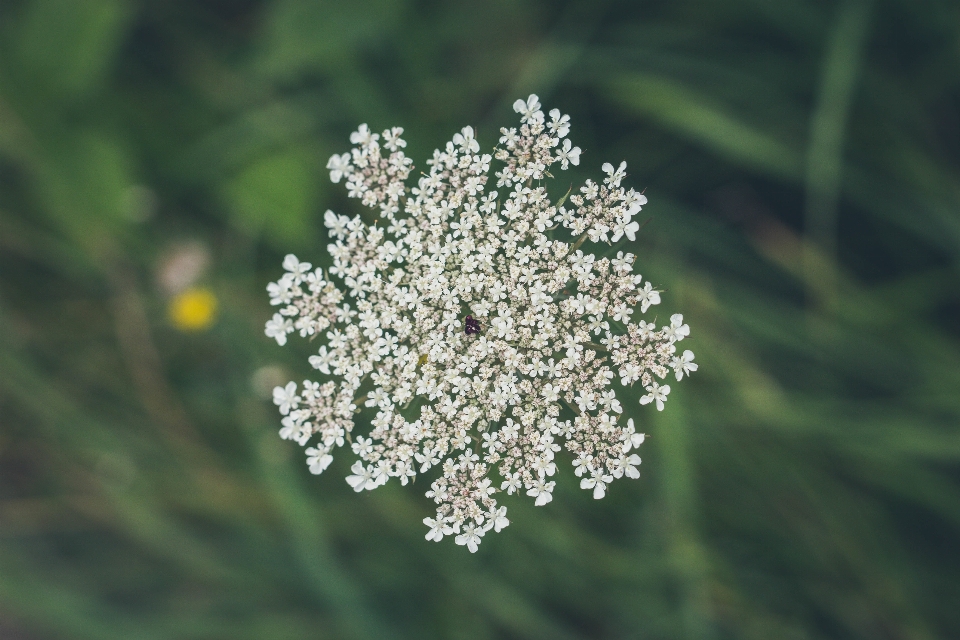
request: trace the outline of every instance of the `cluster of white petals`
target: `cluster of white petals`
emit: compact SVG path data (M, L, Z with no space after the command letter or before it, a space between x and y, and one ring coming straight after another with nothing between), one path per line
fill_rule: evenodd
M572 456L581 487L601 499L612 479L639 476L637 448L644 440L630 419L623 422L613 380L645 387L641 403L663 408L671 387L660 383L672 370L677 380L698 368L689 349L678 356L676 344L690 333L679 314L662 327L634 318L660 302L659 292L632 271L635 256L621 251L612 258L599 258L580 249L586 241L609 245L638 232L637 215L647 198L621 186L626 166L603 165L606 176L600 185L589 180L576 193L553 203L542 183L552 168L579 164L580 150L568 141L569 117L554 109L546 117L535 94L513 105L522 118L519 129L504 129L494 155L482 154L472 128L467 126L433 156L414 188L405 183L412 170L399 127L375 135L364 124L351 136L352 152L333 156L327 164L332 182L345 181L349 195L377 211L375 224L326 212L333 266L326 272L287 255L284 276L267 287L272 304L280 307L265 329L282 346L291 332L327 339L309 362L327 381L277 387L274 399L283 414L281 436L305 445L310 471L321 474L331 463L333 450L348 442L358 458L346 480L357 491L373 489L396 477L402 485L437 467L427 495L437 504L436 518L426 518L428 541L450 535L474 552L485 533L507 527L506 508L497 504L496 493L524 493L541 506L552 500L557 455L564 446ZM356 434L354 418L366 406L374 416L366 434ZM494 190L487 186L492 161L501 162Z

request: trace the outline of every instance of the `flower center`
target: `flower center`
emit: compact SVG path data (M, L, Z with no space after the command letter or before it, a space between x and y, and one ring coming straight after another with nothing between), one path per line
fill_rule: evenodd
M481 327L480 322L471 315L467 315L464 321L464 331L466 335L476 334L480 333Z

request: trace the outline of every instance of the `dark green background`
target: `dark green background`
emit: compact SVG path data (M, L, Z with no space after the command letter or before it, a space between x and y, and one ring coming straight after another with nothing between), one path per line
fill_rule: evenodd
M960 93L960 3L944 0L403 1L219 0L1 0L0 5L0 637L119 639L479 638L916 639L960 637ZM359 212L322 169L359 123L404 127L417 167L460 127L472 123L486 149L516 117L509 105L532 92L572 116L572 139L583 149L582 164L551 187L559 195L609 162L628 161L628 186L646 190L652 220L633 244L640 272L665 290L659 314L684 313L701 370L675 388L664 413L627 402L648 439L640 481L619 480L601 502L579 489L565 459L554 502L536 509L530 499L507 499L512 525L470 554L450 540L428 544L421 519L432 513L424 482L355 495L345 483L349 451L321 478L309 476L300 448L277 437L279 415L250 383L258 367L280 365L297 381L310 373L305 340L282 349L262 335L269 308L264 285L279 276L284 253L327 265L322 211ZM202 281L221 301L218 321L208 332L184 333L170 326L155 274L172 246L199 239L213 259Z

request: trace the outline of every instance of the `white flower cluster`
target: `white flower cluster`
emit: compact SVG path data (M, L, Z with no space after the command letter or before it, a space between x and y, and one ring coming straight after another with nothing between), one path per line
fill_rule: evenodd
M411 189L405 183L412 169L398 127L375 135L364 124L351 136L352 152L331 157L328 166L333 183L345 179L349 195L376 209L383 226L327 212L325 221L334 242L328 246L334 265L325 273L289 254L284 261L285 275L268 286L271 304L282 307L267 324L266 334L283 346L289 333L327 338L309 364L332 380L276 388L273 398L283 414L281 436L305 445L310 471L320 474L332 462L332 450L348 441L358 458L347 481L356 491L374 489L395 476L402 485L439 466L427 495L437 503L436 518L425 518L430 541L450 535L474 552L486 532L507 527L506 508L498 505L494 494L524 492L540 506L551 501L561 444L574 456L574 472L598 500L615 477L638 477L636 448L645 440L631 420L619 421L622 408L612 385L616 376L624 386L639 381L647 392L640 401L663 408L671 387L658 383L673 371L677 380L697 369L690 350L677 355L676 344L690 333L679 314L662 328L630 317L660 302L659 292L631 270L636 256L620 251L612 258L598 258L579 249L586 240L610 244L625 236L633 241L639 225L633 220L647 198L620 186L626 169L605 164L602 185L588 180L576 194L553 204L542 182L553 166L579 165L580 150L567 139L570 118L553 109L546 119L535 94L513 106L522 115L519 129L504 129L495 155L481 154L473 129L467 126L428 161L430 169ZM376 412L369 434L353 434L360 404ZM486 188L492 160L503 162L496 185L503 193ZM553 238L560 225L573 232L569 242Z

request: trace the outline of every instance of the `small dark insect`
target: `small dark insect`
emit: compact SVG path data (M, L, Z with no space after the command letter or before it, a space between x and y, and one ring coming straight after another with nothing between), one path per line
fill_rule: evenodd
M471 315L467 315L464 321L465 326L464 331L466 335L476 334L480 333L481 327L480 322Z

